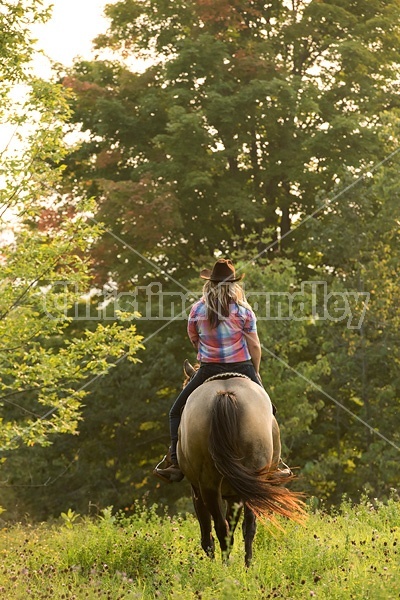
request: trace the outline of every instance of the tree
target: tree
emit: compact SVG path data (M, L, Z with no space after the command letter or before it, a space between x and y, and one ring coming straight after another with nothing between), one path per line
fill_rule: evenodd
M96 282L141 295L149 282L162 284L163 292L200 292L197 270L211 264L217 254L230 255L246 273L246 287L251 304L265 302L266 293L275 293L297 317L259 319L259 332L264 347L263 382L277 407L284 445L284 459L302 469L301 489L335 503L345 491L356 500L363 491L384 498L396 481L398 369L395 265L398 258L396 165L388 166L398 140L396 81L399 25L398 2L252 2L231 0L178 2L132 1L109 5L110 31L96 42L129 60L145 53L154 60L142 73L133 72L123 60L80 62L63 78L63 86L71 91L71 129L81 128L86 141L65 157L61 190L70 197L97 197L95 220L107 225L92 249ZM35 474L51 473L53 485L44 490L45 510L29 489L20 494L21 507L42 519L67 503L84 513L88 499L100 505L129 506L131 498L147 496L172 505L187 488L170 486L159 488L149 474L168 444L168 410L180 386L182 358L194 356L185 336L185 322L145 320L139 322L147 347L142 365L118 366L87 401L79 436L56 436L53 449L34 448ZM339 300L364 291L372 295L364 315L362 302L349 305L362 326L351 328ZM24 455L19 452L5 470L14 484L21 477ZM39 226L53 222L56 215L40 213ZM72 339L82 335L76 321L67 330ZM67 478L71 493L62 492ZM377 169L384 158L385 170Z
M399 1L349 3L340 1L249 2L242 0L167 2L144 1L118 2L107 7L106 13L110 20L110 31L97 39L97 47L110 49L126 58L151 55L154 63L141 74L134 73L121 62L79 62L63 83L75 91L74 119L91 138L69 162L71 179L100 197L100 214L116 237L104 236L97 252L101 266L119 248L115 276L126 282L132 270L144 277L149 265L131 251L132 247L167 271L174 269L181 278L188 274L181 266L188 260L197 267L217 251L227 254L243 248L243 240L254 234L259 238L252 252L266 252L265 238L288 253L294 239L286 236L294 220L320 207L319 198L383 157L384 147L377 134L382 126L381 113L399 105L395 88L398 75ZM153 211L166 216L165 221L153 222L149 232L146 215ZM117 238L127 243L125 248L117 243Z
M17 3L10 0L3 0L0 15L0 28L2 32L0 47L2 82L2 94L9 90L14 83L19 82L27 77L27 66L36 51L32 34L30 28L33 23L45 22L50 17L51 11L51 7L44 7L42 0L23 0Z
M0 382L0 447L2 451L14 449L21 443L48 445L51 434L62 432L76 432L82 402L91 379L104 375L113 365L113 361L120 360L125 356L134 361L141 344L134 325L115 322L101 324L72 339L65 338L65 332L72 319L71 311L84 293L89 293L91 283L88 251L102 230L89 219L94 203L67 195L61 188L62 161L67 151L64 139L64 125L70 115L66 91L61 86L32 77L26 64L32 55L29 22L49 16L40 2L28 1L17 4L5 2L0 17L5 32L1 72L5 85L0 109L16 128L13 138L3 151L0 177L4 185L1 194L0 317L0 351L2 366ZM21 98L12 103L11 89L17 84L23 87Z
M319 337L316 341L320 356L329 363L329 371L320 380L321 387L331 396L324 399L325 406L315 424L315 430L321 434L319 453L325 456L330 472L323 474L323 462L309 461L306 472L314 486L318 489L328 480L332 481L329 493L331 501L338 501L345 491L356 499L362 489L373 497L388 498L397 481L397 464L400 445L397 403L399 392L398 366L399 362L397 339L399 324L397 305L398 281L396 274L399 244L397 175L399 166L398 155L398 113L385 114L381 138L385 141L387 154L393 153L392 160L348 194L347 203L335 198L329 205L329 210L318 219L311 220L306 224L307 238L303 245L307 261L313 256L312 261L332 291L339 293L330 308L336 311L337 319L321 322ZM343 318L344 303L340 298L341 293L347 300L361 293L368 295L365 311L358 312L356 306L351 306L355 319ZM315 247L320 249L318 258L314 255Z
M110 4L106 12L111 22L109 32L97 39L97 47L110 49L125 59L151 55L153 65L136 74L122 61L78 62L63 83L74 91L73 124L79 124L90 140L68 159L66 173L69 184L96 194L99 200L99 217L107 223L108 233L94 251L100 280L112 276L122 288L155 280L166 285L169 273L176 280L165 288L186 287L196 269L207 265L218 252L248 262L253 256L268 254L269 261L279 252L291 259L292 263L274 261L269 269L260 260L249 280L257 291L261 282L265 289L300 289L302 280L326 280L329 292L360 291L357 275L364 256L351 220L354 193L343 195L343 188L351 186L391 151L382 132L399 103L395 87L398 74L399 11L398 1L372 2L250 2L233 0L176 2L148 1ZM344 431L345 412L328 398L342 398L344 384L350 396L358 396L360 384L349 386L350 373L358 371L362 352L351 353L360 340L360 331L343 328L341 321L259 324L266 345L284 361L271 358L265 366L265 377L280 411L286 451L307 473L311 491L336 500L345 489L356 495L366 471L358 470L359 478L351 479L358 460L351 451L351 433ZM355 455L366 457L365 426L359 426ZM371 236L373 232L367 220L376 213L360 203L359 213ZM300 219L315 212L314 218L291 235L287 235ZM380 262L383 248L376 248L373 261ZM394 229L380 221L386 236ZM152 211L167 218L148 218ZM304 426L309 437L304 444Z
M172 511L181 496L190 496L189 484L184 482L179 486L165 486L152 476L153 469L165 453L169 445L168 413L172 400L182 386L182 355L179 355L177 332L170 332L171 338L149 340L138 364L122 361L104 378L93 383L82 407L82 419L78 425L79 435L57 434L52 437L53 442L50 447L19 448L2 467L2 505L7 508L7 518L20 519L22 515L29 514L31 521L41 521L56 517L70 508L82 514L92 513L111 505L117 510L130 510L135 500L146 500L150 505L156 503L161 507L167 505ZM187 350L180 349L184 357L194 358Z

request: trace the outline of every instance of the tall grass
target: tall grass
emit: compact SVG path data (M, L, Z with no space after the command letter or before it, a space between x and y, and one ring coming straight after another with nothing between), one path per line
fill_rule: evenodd
M199 546L198 523L192 515L173 518L157 515L156 510L137 505L133 516L114 515L108 508L98 520L81 519L71 512L64 516L62 524L33 526L19 524L2 528L0 542L0 597L10 600L45 599L149 599L158 598L218 600L280 598L294 599L314 598L330 600L368 599L381 600L400 598L400 503L393 499L384 504L365 501L356 507L344 502L336 513L328 514L318 510L311 511L305 527L281 520L284 532L259 524L255 541L254 562L249 569L245 569L243 546L239 530L229 563L224 565L219 556L213 561L207 558Z

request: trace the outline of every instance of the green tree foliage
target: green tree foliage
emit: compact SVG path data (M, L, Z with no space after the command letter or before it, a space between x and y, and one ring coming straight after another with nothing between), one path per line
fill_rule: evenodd
M35 52L34 41L30 28L33 23L45 22L50 16L51 12L51 8L47 6L43 6L43 0L22 0L16 3L12 0L2 0L0 15L0 27L1 33L0 46L2 85L1 93L9 89L12 84L20 81L22 77L26 76L27 65Z
M399 423L396 415L399 393L399 369L398 336L399 320L397 296L399 292L397 269L399 258L399 197L397 185L399 162L397 157L392 164L376 174L372 181L367 181L350 192L346 202L335 200L324 216L306 224L308 239L304 244L307 259L314 255L314 263L332 291L342 291L349 295L368 292L369 298L367 306L359 327L350 326L339 316L344 304L339 303L336 322L321 322L319 337L315 338L320 356L329 363L329 371L320 380L321 387L339 402L335 404L328 397L323 398L325 406L315 424L315 431L320 433L319 454L325 458L320 464L315 459L306 466L311 480L320 490L330 480L330 498L338 499L343 492L351 490L354 494L362 488L375 496L388 497L391 488L397 487L397 465L400 448ZM387 151L398 148L398 116L386 114L386 125L382 135L389 141ZM319 258L315 261L315 247L319 248ZM329 470L324 473L324 460ZM334 302L330 307L335 310Z
M0 14L7 42L2 51L1 74L5 84L1 107L2 117L9 116L16 129L8 146L2 149L0 212L1 216L0 277L0 353L2 367L0 381L0 447L2 451L13 449L20 444L48 444L50 434L76 432L82 400L87 393L89 379L106 373L116 361L126 356L135 361L134 355L141 346L135 327L114 322L101 324L74 337L66 338L64 334L71 319L69 312L90 288L89 250L101 230L88 218L93 211L93 204L80 198L75 199L61 191L62 160L68 150L64 142L64 125L70 114L66 92L62 86L39 80L30 75L26 62L32 54L28 23L47 15L40 2L22 2L17 5L5 2ZM15 94L17 84L21 86L19 98L13 104L11 91Z
M46 236L73 198L96 196L95 220L106 224L92 247L92 272L100 288L111 283L117 291L131 292L119 306L108 305L110 317L116 308L142 311L139 327L147 350L140 365L119 363L108 378L96 384L85 402L79 436L56 436L53 448L28 449L35 488L18 487L26 475L26 448L4 466L10 505L18 495L19 512L26 510L40 519L70 508L84 514L90 502L100 506L128 507L134 498L145 495L172 506L188 486L161 486L150 474L168 446L168 411L181 385L182 359L195 357L186 337L186 323L166 300L164 318L156 319L158 298L152 296L150 317L144 303L134 304L149 282L162 284L162 292L184 293L189 304L202 287L196 271L212 264L216 254L230 255L246 273L245 288L258 316L258 326L263 348L262 377L266 388L277 407L285 460L301 469L299 488L336 503L344 492L357 499L363 490L384 499L397 484L398 438L398 277L398 96L394 88L398 77L399 1L266 2L191 0L186 2L132 1L108 5L109 32L97 39L98 47L114 50L119 61L78 62L62 82L71 91L71 128L80 127L86 141L63 158L62 191L68 195L58 212L36 213L29 219ZM67 332L70 339L81 339L83 322L71 322ZM141 74L131 67L137 57L151 58L151 64ZM360 293L371 294L367 307L359 297ZM75 220L86 212L74 207Z
M399 161L397 156L392 163L348 192L345 201L337 195L317 218L308 220L303 226L306 234L297 249L304 265L301 269L290 261L275 260L256 267L247 266L251 303L258 308L258 328L264 348L263 375L264 383L278 409L286 456L291 464L301 464L303 479L301 486L311 492L337 503L344 492L356 496L361 489L376 497L389 497L391 488L396 487L397 465L400 442L396 413L399 390L398 364L399 360L397 343L399 322L397 295L399 291L397 272L399 240L399 221L397 179ZM386 148L387 155L398 150L398 116L394 113L385 115L386 125L381 137L390 141ZM251 290L264 290L255 295Z
M142 73L135 73L121 62L78 63L64 83L76 92L74 119L91 137L70 164L71 176L84 181L100 198L100 216L127 245L122 250L115 238L105 236L99 249L99 262L104 265L118 249L119 264L114 267L125 280L133 270L144 275L149 266L140 262L128 246L158 261L163 268L175 268L184 276L182 266L189 257L197 266L217 250L227 253L243 248L243 239L252 234L259 236L258 250L266 248L260 240L266 236L273 242L286 234L299 214L309 214L317 207L320 193L327 193L381 158L384 148L376 134L382 126L381 113L399 105L395 88L398 75L399 1L358 2L251 2L235 0L174 2L145 1L112 3L105 11L111 22L109 32L97 39L97 47L111 49L128 59L143 55L153 57L153 64ZM147 214L164 215L148 224Z
M363 276L366 247L372 252L376 266L381 264L384 246L365 241L394 235L395 223L387 220L389 170L382 173L383 185L363 183L344 196L342 192L396 147L387 145L388 134L393 136L398 99L395 87L398 74L399 2L237 2L230 0L176 3L147 1L116 3L105 9L111 22L109 32L97 39L98 48L110 48L124 58L152 57L152 66L137 74L121 62L78 63L63 83L75 91L74 118L92 137L67 164L72 180L99 194L100 214L111 230L96 249L100 269L105 265L122 286L158 272L145 261L150 257L163 271L173 269L178 281L186 285L193 265L203 266L217 250L244 260L265 252L269 244L285 249L292 261L257 267L247 278L252 290L299 291L302 280L327 281L327 294L376 290L376 281ZM384 444L389 455L392 447L347 413L340 404L370 424L360 389L366 386L364 357L365 330L348 328L345 320L264 322L259 325L264 347L274 353L264 366L266 384L279 408L288 456L306 468L312 490L335 499L345 490L358 491L369 478L359 465L368 463L370 443ZM315 216L290 237L284 237L302 218L315 212ZM387 492L393 479L390 475L384 486L371 484L376 493ZM151 211L167 218L146 220ZM111 255L119 258L110 270ZM386 285L392 284L387 270ZM383 350L374 344L374 353Z

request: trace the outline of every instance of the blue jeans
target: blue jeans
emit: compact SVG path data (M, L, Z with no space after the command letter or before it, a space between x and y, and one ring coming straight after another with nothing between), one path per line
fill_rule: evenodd
M233 363L201 363L200 367L194 376L184 388L175 401L170 411L169 416L171 443L170 453L172 462L177 463L176 449L178 438L178 430L182 412L187 400L192 392L209 378L222 373L234 372L246 375L253 381L261 386L261 382L258 378L254 367L251 361Z

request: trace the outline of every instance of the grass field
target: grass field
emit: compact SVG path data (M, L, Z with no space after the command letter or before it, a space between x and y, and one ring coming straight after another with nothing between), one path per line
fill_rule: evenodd
M223 564L219 552L215 561L208 559L199 546L198 523L192 515L171 518L157 515L156 509L137 505L133 516L114 515L109 508L96 520L82 519L71 511L63 516L57 524L2 526L0 543L1 562L0 575L0 597L6 600L48 599L149 599L158 598L218 600L279 598L294 599L316 598L330 600L368 599L381 600L400 598L400 502L393 499L384 504L365 502L354 507L345 501L337 512L328 514L320 510L311 511L305 527L281 520L283 531L259 524L254 547L254 561L249 569L245 569L241 531L237 533L234 547L228 564Z

